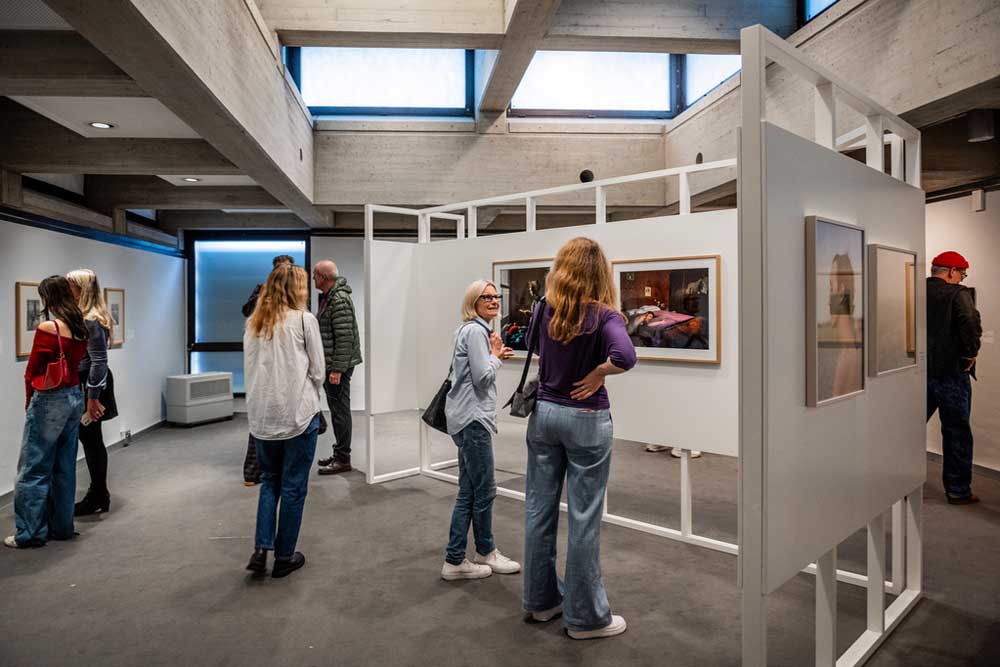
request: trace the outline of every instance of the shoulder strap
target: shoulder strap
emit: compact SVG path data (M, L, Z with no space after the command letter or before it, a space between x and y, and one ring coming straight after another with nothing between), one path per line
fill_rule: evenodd
M59 324L57 320L53 319L52 321L56 329L56 333L59 351L60 358L65 357L64 353L61 334Z
M450 379L453 369L454 365L454 361L457 355L457 348L459 340L459 337L466 327L470 324L477 322L474 320L463 323L456 335L456 338L450 365L449 368L448 376Z
M532 319L534 326L530 328L527 337L527 345L528 349L517 392L522 392L527 378L534 347L538 342L539 329L541 325L542 314L546 304L545 297L541 296L537 301Z

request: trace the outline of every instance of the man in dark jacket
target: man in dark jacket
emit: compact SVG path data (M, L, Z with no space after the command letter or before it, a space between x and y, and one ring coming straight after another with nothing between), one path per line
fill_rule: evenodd
M957 252L949 251L940 254L932 260L931 275L927 280L927 333L928 337L927 390L927 420L939 409L941 423L943 458L943 483L949 503L962 505L975 503L980 499L971 492L973 437L970 422L972 393L970 376L975 378L975 364L982 332L980 316L975 306L972 290L959 284L967 275L969 262Z
M361 347L355 310L351 296L352 291L345 278L338 275L336 264L329 259L316 263L313 272L313 282L321 293L317 317L324 349L327 377L324 383L335 439L332 456L319 460L319 474L325 475L351 471L351 447L352 425L350 401L350 382L354 368L362 362Z

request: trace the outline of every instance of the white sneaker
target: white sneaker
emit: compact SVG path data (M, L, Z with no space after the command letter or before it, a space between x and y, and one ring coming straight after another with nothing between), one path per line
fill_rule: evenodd
M625 619L621 616L613 615L611 623L607 626L595 630L583 631L567 630L568 635L572 638L579 640L612 637L626 632L627 626Z
M550 609L542 611L531 612L531 619L536 622L542 623L550 621L562 614L561 604Z
M645 451L650 452L660 452L665 451L672 448L668 445L653 444L649 444L645 446Z
M474 557L474 563L489 566L493 572L501 574L511 574L519 572L521 568L519 563L508 558L500 553L498 549L494 549L490 554L483 556L477 553Z
M675 458L681 458L682 454L682 448L673 447L670 452L671 456ZM698 450L692 450L690 453L690 458L699 458L702 456L702 452Z
M10 535L5 538L3 542L4 546L11 548L19 548L14 535Z
M464 559L461 565L455 565L445 562L441 572L441 577L445 580L478 579L491 576L493 570L487 565L476 564Z

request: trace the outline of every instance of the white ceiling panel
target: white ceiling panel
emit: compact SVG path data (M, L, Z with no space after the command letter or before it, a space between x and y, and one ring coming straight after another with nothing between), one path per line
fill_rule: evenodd
M20 96L11 98L23 105L83 136L91 138L199 138L198 134L156 99L128 97L64 97ZM90 126L90 122L106 122L112 124L113 128L106 130L97 129Z
M7 30L72 30L72 27L47 6L42 0L1 0L0 5L0 29Z
M209 175L192 174L188 175L160 175L159 177L177 186L188 187L211 186L256 186L257 184L253 179L248 176L242 175ZM195 178L200 179L196 182L184 181L185 178Z

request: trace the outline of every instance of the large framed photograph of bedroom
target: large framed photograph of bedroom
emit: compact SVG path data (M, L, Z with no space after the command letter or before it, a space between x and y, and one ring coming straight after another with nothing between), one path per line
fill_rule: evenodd
M806 406L816 407L859 394L865 390L866 317L865 230L857 225L831 220L817 216L808 216L805 224L806 330Z
M868 267L871 277L869 281L869 330L873 339L869 351L869 376L874 377L917 366L915 305L917 252L876 244L868 244Z
M720 281L721 261L719 254L687 257L621 260L613 262L613 279L619 295L619 308L625 316L628 332L640 360L717 364L721 363L721 338L722 334Z
M499 333L504 344L515 351L515 357L523 358L526 354L528 328L537 299L544 295L546 279L553 263L553 258L523 260L499 261L493 262L493 280L501 297L501 306L500 315L494 322L494 328Z

